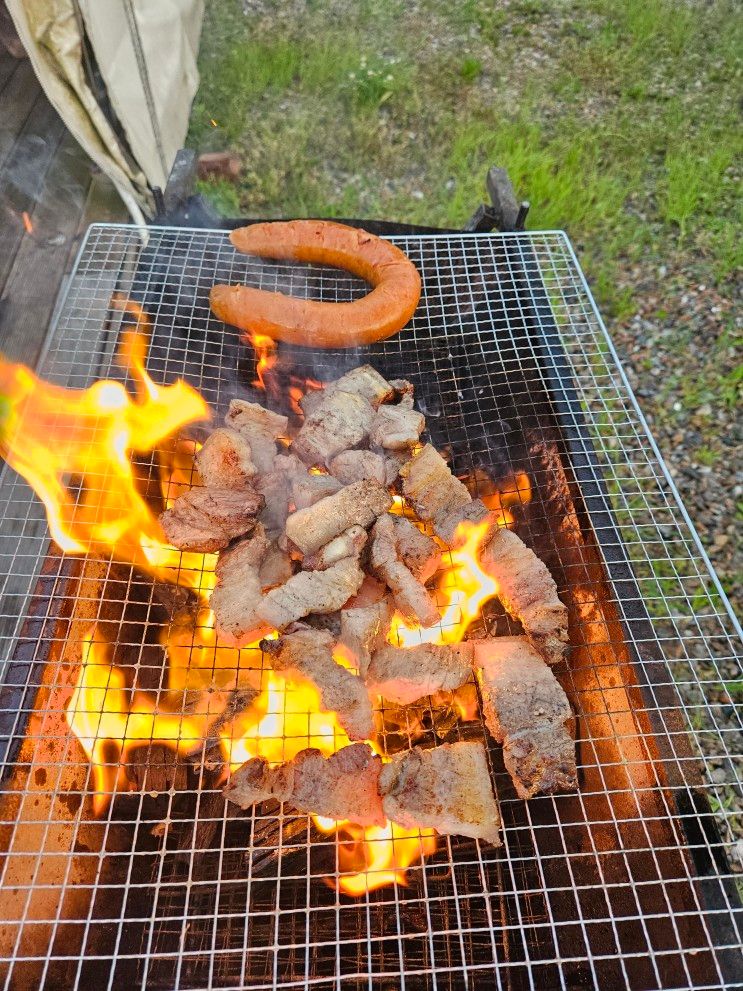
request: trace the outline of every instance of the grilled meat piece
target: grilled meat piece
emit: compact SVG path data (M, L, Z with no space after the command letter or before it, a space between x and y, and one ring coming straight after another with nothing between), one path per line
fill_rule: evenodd
M447 645L422 644L407 649L384 643L373 655L365 675L366 684L371 695L380 695L386 700L399 705L408 705L439 690L453 691L464 684L471 677L473 649L471 643L465 642L459 644Z
M287 552L279 547L276 541L272 541L260 566L260 583L263 590L267 590L285 583L294 573L291 557Z
M494 524L491 538L484 544L480 557L481 567L498 581L498 597L510 615L519 620L529 640L550 665L562 661L568 642L568 617L567 608L558 597L556 584L546 566L528 546L512 531Z
M353 525L325 545L313 554L305 556L301 566L306 570L324 570L341 560L348 557L359 559L367 541L367 534L364 528L357 525Z
M392 592L396 604L401 613L407 618L415 620L425 627L429 627L439 621L440 616L433 599L425 587L408 569L400 559L394 521L392 515L386 514L379 518L373 528L370 561L371 570L379 579L384 581Z
M292 514L286 521L286 536L305 554L311 554L354 524L365 528L392 505L392 499L385 488L367 479L345 487L338 492Z
M160 520L167 541L180 550L208 553L223 549L234 539L253 530L257 516L263 505L263 496L251 488L247 487L240 490L216 488L193 488L182 495L161 515Z
M432 827L442 834L462 835L486 840L495 846L500 845L499 831L500 817L490 778L484 745L478 742L460 742L438 746L430 751L416 747L407 752L394 756L391 762L383 766L380 776L383 809L387 817L407 828Z
M264 496L265 504L259 519L265 525L268 535L274 540L283 534L292 495L292 479L299 473L306 477L306 467L293 455L277 455L274 461L272 470L257 479L255 485L259 492Z
M287 417L268 410L257 404L234 398L230 403L225 419L226 425L233 428L245 437L251 446L252 460L260 474L264 475L272 471L277 454L276 439L287 434L288 422Z
M220 553L215 570L217 584L211 594L210 605L215 617L215 629L221 641L230 645L241 646L255 641L271 629L256 611L262 600L262 584L261 569L270 546L263 527L258 523L252 536L247 537Z
M330 393L326 390L322 402L307 416L292 445L292 450L306 465L327 465L340 452L359 445L368 435L374 416L374 408L362 395L337 390Z
M423 414L413 409L413 395L404 395L398 404L380 406L373 420L369 434L370 445L384 449L395 450L411 449L417 442L426 425Z
M425 584L441 566L442 552L437 542L424 533L413 523L404 517L396 516L394 520L394 528L398 554L402 561L415 578Z
M258 608L259 614L270 627L280 630L312 613L329 613L341 608L349 598L357 592L365 577L357 561L347 557L323 571L303 571L294 575L285 583L267 593Z
M339 453L329 464L329 472L344 485L349 485L357 481L370 479L381 485L387 485L392 483L388 479L387 460L380 454L367 450L350 450Z
M356 743L343 748L326 758L316 749L304 749L291 761L272 769L263 758L252 758L234 772L224 790L224 796L244 809L271 798L286 802L301 812L309 812L335 819L346 819L364 826L383 826L386 821L379 792L379 777L382 765L381 759L365 743Z
M357 367L346 373L337 380L329 384L326 390L335 391L342 391L359 395L366 399L375 409L379 407L381 403L386 402L394 396L393 384L387 382L371 365L366 364Z
M446 544L453 546L460 542L457 538L457 529L461 523L466 522L476 524L482 523L490 518L493 524L497 523L497 518L484 504L480 499L475 499L470 502L458 507L451 512L437 518L435 526L436 533Z
M503 637L474 642L475 664L481 689L485 722L496 741L503 744L504 761L519 796L525 800L540 792L547 793L577 789L573 714L565 693L547 664L524 637Z
M403 493L413 506L420 519L432 523L438 533L438 523L445 520L450 514L471 502L471 496L466 487L451 472L445 461L432 445L427 443L419 453L402 467L400 473L403 478Z
M393 611L391 604L386 597L379 602L364 606L357 606L343 609L340 615L340 631L339 644L345 647L353 658L362 678L366 679L367 670L373 653L383 645L389 632Z
M292 499L296 510L309 508L321 500L340 491L343 487L340 481L328 474L310 474L305 469L303 473L292 475L291 484Z
M251 459L251 447L246 438L237 431L228 427L222 427L212 432L196 455L195 460L196 467L206 487L239 489L250 485L251 481L257 470Z
M351 739L368 739L374 734L374 728L371 702L363 682L359 677L337 663L333 657L334 639L329 633L300 625L289 633L274 640L262 641L262 647L275 671L310 682L319 692L322 704L326 710L335 712L339 722Z

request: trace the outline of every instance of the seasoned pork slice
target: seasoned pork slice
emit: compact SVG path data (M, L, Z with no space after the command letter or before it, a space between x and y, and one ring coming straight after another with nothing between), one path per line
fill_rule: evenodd
M396 516L394 520L395 535L398 555L410 572L420 581L426 583L441 566L442 552L437 542L424 533L413 523L404 517Z
M257 516L263 505L263 496L250 487L239 490L216 488L194 488L183 494L161 515L160 520L167 541L180 550L209 553L225 548L233 539L249 532L254 528Z
M337 663L333 657L334 639L329 633L301 625L293 631L274 640L264 640L261 647L269 657L272 668L290 678L301 678L311 683L319 692L323 708L336 713L339 722L351 739L368 739L374 734L374 728L371 702L363 682L359 677Z
M369 434L369 440L372 445L383 449L396 450L410 449L417 443L425 427L425 419L423 414L413 409L412 394L408 397L404 397L397 405L381 405L373 420Z
M330 474L344 485L349 485L357 481L369 479L374 481L381 485L388 485L388 464L383 455L367 450L349 450L340 453L333 458L329 465Z
M423 584L413 575L399 558L399 554L394 519L391 515L385 514L379 518L373 528L370 556L370 566L373 573L388 586L392 593L397 607L405 617L416 621L426 628L439 621L440 616L433 599Z
M352 557L358 560L367 542L367 534L364 528L357 525L353 525L313 554L305 556L301 566L306 570L324 570L341 560L345 558Z
M341 608L349 598L356 593L365 576L354 558L346 558L323 571L303 571L294 575L285 583L267 593L258 608L260 615L270 627L280 630L311 613L330 613Z
M292 475L291 486L292 499L295 510L306 509L323 499L340 491L342 487L342 483L331 475L308 473L305 468L304 473Z
M211 594L210 605L215 617L215 630L222 643L237 646L243 646L258 639L271 629L258 614L257 609L262 599L262 586L261 569L270 545L263 527L258 523L252 536L247 537L220 553L215 570L217 584Z
M575 789L577 785L573 714L564 691L543 659L524 637L504 637L474 642L475 663L483 701L483 714L488 728L496 741L503 744L504 761L519 796L527 799L540 792L549 793Z
M328 465L335 455L349 448L357 446L367 437L374 417L374 410L370 403L361 395L340 391L326 392L322 401L306 418L292 445L292 451L307 465Z
M399 705L408 705L439 690L453 691L465 683L471 676L473 650L471 642L449 645L437 645L427 644L406 648L385 644L374 653L365 675L365 679L369 692Z
M360 676L365 679L373 653L383 645L389 632L393 613L391 604L386 597L380 601L370 605L345 608L341 611L339 644L345 647L357 666Z
M246 438L233 428L223 427L212 432L196 455L195 460L196 467L205 485L214 488L243 488L249 484L257 470L251 459L251 447Z
M549 664L556 664L562 660L568 643L568 609L558 597L556 584L546 566L528 546L512 531L494 524L491 538L483 547L480 558L481 566L498 581L498 597L510 615L519 620L528 638Z
M402 467L400 473L403 478L403 493L413 506L420 519L432 522L435 530L439 521L444 521L450 514L471 502L471 496L464 484L453 475L445 461L432 445L426 444L418 454Z
M224 790L225 797L246 809L270 798L285 802L301 812L308 812L334 819L351 821L363 826L383 826L386 821L379 792L379 777L382 765L381 759L365 743L356 743L341 749L326 759L317 749L302 750L293 760L271 769L263 758L255 758L247 762L234 772Z
M227 426L234 428L250 442L253 462L261 476L272 471L277 454L276 440L287 433L288 421L287 417L268 410L257 404L234 398L230 403L225 419Z
M500 817L490 778L484 745L478 742L459 742L425 750L417 747L394 757L390 763L383 766L380 776L383 809L388 818L407 828L432 827L442 834L462 835L486 840L495 846L500 845Z
M384 487L370 480L364 480L342 488L336 493L292 514L286 521L286 536L305 554L311 554L354 524L366 528L392 505L392 498Z

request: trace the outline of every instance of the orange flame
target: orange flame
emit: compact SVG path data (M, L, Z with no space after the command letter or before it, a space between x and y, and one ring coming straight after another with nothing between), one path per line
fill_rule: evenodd
M29 234L33 233L34 228L29 213L26 211L22 211L22 219L23 225L27 233Z

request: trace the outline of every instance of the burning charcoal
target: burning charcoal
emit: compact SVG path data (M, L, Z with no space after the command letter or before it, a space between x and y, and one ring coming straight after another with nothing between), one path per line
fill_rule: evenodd
M260 569L270 546L263 527L259 523L253 535L241 541L219 555L216 567L217 584L211 595L210 606L214 613L216 631L221 641L234 646L241 646L254 641L271 628L260 616L258 609L262 601L262 582Z
M366 744L358 743L342 748L326 759L316 748L303 750L292 760L272 770L261 757L249 760L233 774L224 790L224 796L244 809L270 798L285 802L299 811L315 814L338 820L349 820L363 826L384 826L386 821L379 793L379 779L383 761Z
M188 786L188 766L180 760L174 748L164 745L150 743L134 748L129 755L125 768L127 779L140 791L154 796L173 789L182 790Z
M305 554L311 554L354 524L366 528L392 505L392 499L385 488L367 479L342 488L335 494L322 499L313 505L297 511L287 518L285 535Z
M232 399L224 423L236 430L247 439L251 447L252 459L259 473L264 475L272 471L277 455L276 439L287 434L288 418L268 410L260 405L237 399Z
M227 427L214 430L207 439L195 458L196 467L205 485L214 488L229 488L240 489L250 485L250 481L256 473L256 468L251 459L251 448L249 442L236 430Z
M161 515L160 519L165 536L169 543L181 550L209 553L224 548L235 538L252 531L255 526L257 515L263 506L263 497L250 487L237 491L230 489L194 488L182 495Z
M373 529L370 557L371 568L375 575L386 583L392 592L397 607L404 616L428 627L439 621L440 617L434 601L422 583L418 581L399 558L399 554L393 517L386 513L378 519Z
M483 699L483 713L487 727L496 741L503 744L504 762L520 798L528 799L537 794L577 789L573 714L566 695L551 670L524 637L502 637L481 641L474 641L475 661Z
M302 566L305 570L325 570L332 565L345 558L352 557L358 560L367 542L367 532L362 526L354 525L330 541L314 554L305 556Z
M461 835L483 839L498 847L501 842L499 837L500 817L490 778L484 745L479 742L461 742L442 745L430 750L415 748L392 758L391 762L383 766L380 776L380 786L384 811L388 818L407 828L432 827L444 835Z
M372 706L364 684L360 678L337 663L333 657L334 638L329 634L304 626L300 626L292 632L273 640L264 640L261 645L275 671L283 673L289 678L298 677L311 683L319 692L324 709L335 712L341 725L352 739L368 739L374 733Z
M393 612L391 604L386 597L379 602L367 606L344 608L340 615L340 633L339 642L348 652L358 668L360 676L365 679L372 654L385 642L390 628Z
M270 627L280 630L311 613L330 613L341 608L351 596L356 593L365 577L357 562L351 558L346 558L324 571L301 572L292 576L285 584L274 589L266 594L257 610L260 616Z
M450 645L423 644L409 648L403 648L385 644L374 653L365 676L366 683L371 695L381 695L384 699L400 705L410 704L439 690L455 690L471 677L473 649L469 642Z
M451 546L455 545L455 534L460 523L465 522L476 524L481 523L491 516L493 523L497 522L496 517L488 509L480 499L474 499L473 501L457 508L450 513L438 518L435 525L436 533L443 541Z
M395 538L397 543L397 551L402 561L415 578L424 583L428 581L440 567L442 556L441 549L435 540L425 534L413 523L404 517L394 517Z
M392 484L388 480L387 461L382 455L368 450L349 450L340 453L329 463L329 473L345 486L361 480L372 480L381 485Z
M493 527L493 534L481 551L481 565L498 583L498 597L509 614L520 621L529 640L550 665L562 661L568 642L568 610L558 597L556 584L546 566L528 546L514 533L496 523Z
M412 448L418 441L425 427L425 419L423 414L413 409L413 399L412 394L408 397L404 396L398 405L384 405L379 408L373 420L369 434L370 444L379 448L393 450L404 450Z
M324 474L311 474L304 470L302 474L294 475L291 480L291 489L294 506L297 511L311 507L321 500L340 491L343 487L340 481L330 475Z
M307 465L328 465L336 454L360 444L368 435L374 416L374 409L363 396L341 391L334 391L329 394L326 390L323 400L311 414L306 417L303 425L293 441L292 450Z
M403 493L413 506L420 519L433 523L436 530L439 519L443 520L453 512L471 502L471 496L464 484L453 475L445 461L432 445L427 444L419 454L402 467L400 474L403 478Z
M262 590L268 590L284 583L292 576L294 570L290 555L279 547L275 541L270 544L260 567L260 582Z

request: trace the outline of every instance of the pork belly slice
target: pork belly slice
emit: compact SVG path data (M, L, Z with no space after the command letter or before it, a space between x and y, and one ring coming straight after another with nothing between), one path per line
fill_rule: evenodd
M475 524L480 524L489 519L493 524L497 523L497 518L484 504L480 499L473 499L472 501L456 508L450 512L438 517L435 524L436 533L447 545L454 546L462 540L457 538L457 530L460 524L464 522Z
M343 451L359 445L368 435L374 416L374 408L362 395L335 390L329 394L327 389L322 402L307 416L292 444L292 450L306 465L328 465L334 456Z
M403 493L414 508L420 520L432 522L438 533L438 523L445 520L451 513L462 508L473 500L465 485L454 476L445 461L432 445L427 444L417 455L401 468L400 473L403 478Z
M262 586L261 569L270 547L264 528L258 523L252 536L247 537L220 553L215 570L217 584L210 596L210 607L214 613L216 633L223 643L239 647L257 640L269 631L270 627L260 616L257 610L262 600Z
M291 557L286 551L279 547L276 541L272 541L260 566L260 582L263 590L268 590L284 583L293 575L294 571Z
M331 475L344 485L349 485L362 480L372 480L381 485L392 484L388 479L388 460L382 455L369 450L349 450L340 453L333 458L328 466Z
M352 557L358 560L367 542L367 532L362 526L353 525L336 537L313 554L305 556L301 566L306 570L325 570L332 565L345 558Z
M421 644L407 649L384 643L373 655L364 678L371 695L381 695L384 699L399 705L411 704L440 690L453 691L460 687L469 679L472 672L473 647L471 643L463 643L448 645Z
M255 758L247 762L234 772L224 790L224 796L244 809L271 798L285 802L301 812L312 813L338 820L349 820L363 826L384 826L386 821L379 792L379 779L382 762L366 743L355 743L341 749L326 759L319 750L312 748L301 751L294 759L276 768L270 768L264 758Z
M235 428L251 445L252 459L259 474L264 475L272 471L277 454L276 442L278 437L286 435L288 424L287 417L266 409L261 405L234 398L230 403L225 419L226 426Z
M280 630L312 613L330 613L341 608L349 598L357 592L365 576L354 558L345 558L323 571L302 571L292 576L282 585L267 593L258 607L259 616L272 628Z
M208 553L223 549L234 539L253 530L257 516L263 506L263 497L250 486L240 490L204 487L191 489L175 500L174 504L161 515L160 520L167 541L180 550Z
M404 517L396 516L394 520L395 535L398 554L402 561L415 578L424 583L432 577L441 565L442 552L435 540L424 533L413 523Z
M494 524L492 536L482 549L480 557L481 566L499 582L498 597L509 614L520 621L527 637L550 665L562 661L568 642L568 609L558 597L556 584L545 564L537 556L514 532Z
M302 474L294 474L291 479L291 492L295 510L299 510L309 508L321 500L340 491L343 486L341 482L330 474L309 474L305 468Z
M490 640L474 641L475 663L481 690L486 726L497 742L502 743L505 765L521 798L527 799L540 792L545 793L575 790L577 785L573 714L565 693L551 670L539 654L524 637L502 637Z
M381 403L389 401L394 395L394 386L388 382L369 363L357 367L346 373L338 379L327 384L324 392L326 396L338 391L343 391L361 396L369 402L375 410ZM304 413L308 412L303 405Z
M342 488L336 493L290 515L286 522L286 536L305 554L311 554L354 524L366 528L392 505L392 498L384 487L370 480L364 480Z
M370 445L384 449L397 450L410 449L417 443L425 427L425 419L423 414L413 409L413 398L410 394L404 396L398 404L380 406L371 425L369 436Z
M195 465L206 487L221 488L243 488L249 485L257 470L251 459L251 447L246 438L237 431L228 427L214 429L195 456Z
M370 605L345 608L341 611L339 644L344 646L355 662L361 677L366 679L367 672L373 653L385 643L391 624L394 609L386 597L380 601Z
M365 685L359 677L337 663L332 656L334 641L330 633L304 626L300 626L275 640L264 640L261 645L275 671L310 682L319 692L323 709L336 713L339 722L351 739L361 740L370 738L374 732L372 707Z
M389 513L379 518L373 528L370 556L370 566L373 573L388 586L393 595L396 606L407 619L416 621L426 628L439 621L440 615L433 599L425 587L411 572L399 558L399 553L394 519Z
M388 818L407 828L432 827L443 835L462 835L487 841L495 846L500 846L500 815L493 791L484 746L479 742L459 742L439 746L430 750L415 747L409 751L395 756L390 763L383 765L380 777L383 809Z

